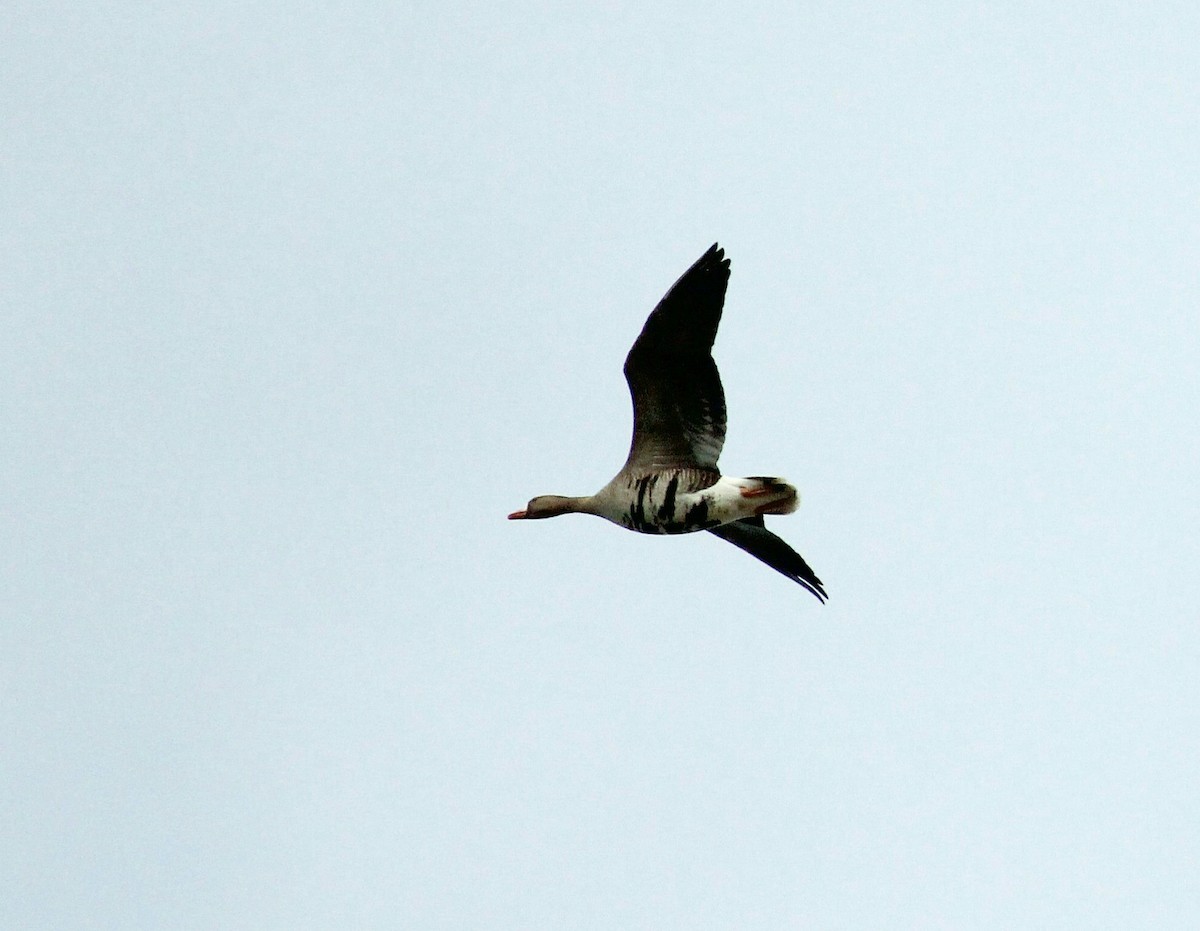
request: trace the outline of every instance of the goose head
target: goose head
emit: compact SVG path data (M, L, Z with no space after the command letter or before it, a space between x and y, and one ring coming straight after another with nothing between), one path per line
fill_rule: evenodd
M570 513L588 513L587 498L575 498L556 495L542 495L534 498L529 501L525 509L514 512L508 515L508 519L512 520L521 519L543 519Z

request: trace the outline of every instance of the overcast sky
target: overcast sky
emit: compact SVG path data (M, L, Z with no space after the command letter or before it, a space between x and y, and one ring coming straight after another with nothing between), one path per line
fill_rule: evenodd
M0 511L5 527L0 587L0 925L10 929L1045 928L1195 927L1200 890L1200 521L1197 354L1200 347L1200 16L1194 3L503 4L19 4L4 11L0 73ZM827 583L828 604L709 534L651 539L586 516L523 524L503 519L535 494L595 492L624 461L631 415L620 365L654 302L714 240L733 262L716 354L731 414L722 465L730 475L785 475L802 489L801 509L771 522Z

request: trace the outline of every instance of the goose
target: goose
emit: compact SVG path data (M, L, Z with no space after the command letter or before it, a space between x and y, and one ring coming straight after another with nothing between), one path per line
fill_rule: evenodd
M624 372L633 403L633 435L627 460L615 477L595 494L581 497L542 495L531 499L525 508L507 515L510 520L537 520L572 513L597 515L632 531L650 534L676 534L706 531L738 547L808 590L823 603L828 596L820 580L796 550L765 527L764 516L794 513L800 503L798 489L783 478L762 476L735 478L722 475L717 465L726 435L726 408L721 380L712 353L730 274L730 261L716 242L674 284L651 313L626 358Z

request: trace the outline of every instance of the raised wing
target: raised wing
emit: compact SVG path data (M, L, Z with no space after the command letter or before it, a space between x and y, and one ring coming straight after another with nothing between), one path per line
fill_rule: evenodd
M718 327L730 272L730 263L716 243L670 288L649 317L626 359L624 370L633 402L634 424L631 447L625 468L629 471L648 471L669 468L715 469L726 435L726 411L722 385L711 351Z
M783 540L766 529L763 518L759 516L725 524L708 531L737 546L799 584L816 596L820 601L825 602L828 597L821 582L802 557Z

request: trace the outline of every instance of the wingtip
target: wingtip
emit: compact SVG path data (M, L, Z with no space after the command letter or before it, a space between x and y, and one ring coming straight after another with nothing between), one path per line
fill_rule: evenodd
M802 580L796 580L806 589L818 599L821 604L826 604L829 596L821 585L812 585Z
M697 265L706 264L711 261L715 265L722 266L728 271L730 264L730 259L726 256L724 248L719 245L719 242L714 242L698 261Z
M793 575L793 579L814 595L823 604L827 602L829 596L824 587L823 583L804 562L804 568L808 571L805 573L798 573ZM800 561L803 562L802 556Z

